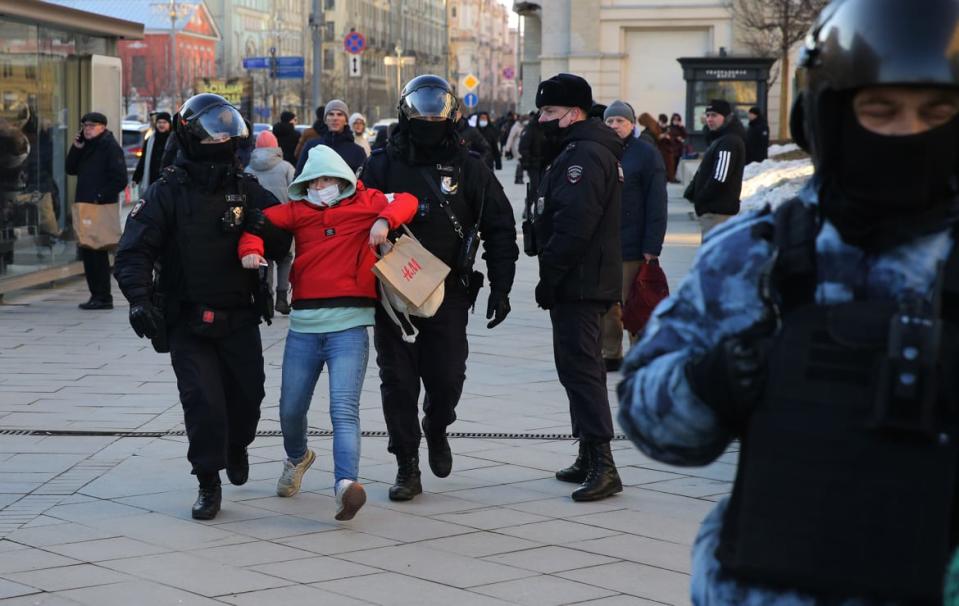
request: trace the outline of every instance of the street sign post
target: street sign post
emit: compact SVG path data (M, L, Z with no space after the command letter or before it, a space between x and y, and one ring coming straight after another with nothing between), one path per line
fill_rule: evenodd
M263 56L265 57L248 57L242 59L242 64L245 69L268 69L270 66L270 57Z
M347 52L354 55L363 52L366 47L366 40L364 35L359 32L351 31L344 37L344 46Z
M466 107L470 109L475 108L478 104L478 96L475 92L470 92L464 96L463 100Z
M349 77L361 77L362 73L362 62L361 55L356 54L349 56Z

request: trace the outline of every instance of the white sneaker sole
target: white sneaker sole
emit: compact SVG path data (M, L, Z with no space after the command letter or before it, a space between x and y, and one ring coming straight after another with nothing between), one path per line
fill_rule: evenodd
M339 521L347 521L352 519L358 511L366 502L366 496L364 488L359 483L353 482L342 495L342 509L336 513L335 519Z

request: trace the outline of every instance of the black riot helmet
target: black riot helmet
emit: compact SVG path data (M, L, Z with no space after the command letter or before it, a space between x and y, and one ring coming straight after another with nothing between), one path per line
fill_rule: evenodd
M824 9L807 37L799 59L801 91L794 104L790 124L793 139L812 156L817 171L831 168L835 161L830 154L836 150L838 122L842 112L841 104L853 92L864 87L885 85L959 88L959 0L924 0L918 3L913 0L835 0Z
M218 94L202 93L189 98L181 107L174 119L174 131L184 152L193 159L209 159L226 158L226 154L222 150L229 148L231 154L237 140L249 138L249 129L239 110Z
M402 90L399 102L398 109L402 117L409 119L444 120L454 121L458 103L448 82L439 76L427 74L416 77L409 81Z

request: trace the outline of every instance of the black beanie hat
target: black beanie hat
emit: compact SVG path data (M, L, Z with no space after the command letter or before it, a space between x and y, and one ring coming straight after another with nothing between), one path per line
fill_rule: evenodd
M107 125L107 117L103 114L99 112L89 112L81 117L81 124L86 122Z
M731 104L727 101L722 99L712 99L709 103L704 112L712 112L720 114L724 116L729 116L732 112Z
M535 99L536 107L540 108L546 105L568 107L578 107L588 113L593 106L592 93L589 83L580 76L566 73L560 73L546 80L540 82Z
M164 120L168 122L172 122L171 114L168 112L162 111L164 112L157 112L154 117L155 121L158 120Z

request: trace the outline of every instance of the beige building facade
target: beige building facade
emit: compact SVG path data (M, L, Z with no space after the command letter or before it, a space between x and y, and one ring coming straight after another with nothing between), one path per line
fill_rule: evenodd
M490 111L499 116L517 105L515 81L519 71L516 64L516 45L517 29L509 27L509 9L497 0L448 0L447 11L449 26L449 80L456 85L460 100L468 92L463 85L464 78L471 74L479 79L480 85L473 91L479 98L478 106L473 110L463 110L467 113L474 110Z
M735 25L727 0L539 0L535 2L514 2L514 10L520 14L523 22L523 54L522 63L523 91L520 108L527 111L535 107L536 84L543 78L562 72L576 73L584 77L591 83L595 100L603 104L620 98L631 103L638 113L645 111L653 115L678 113L685 118L687 87L678 58L745 53L737 46ZM779 85L770 88L768 103L770 124L774 133L778 127Z

